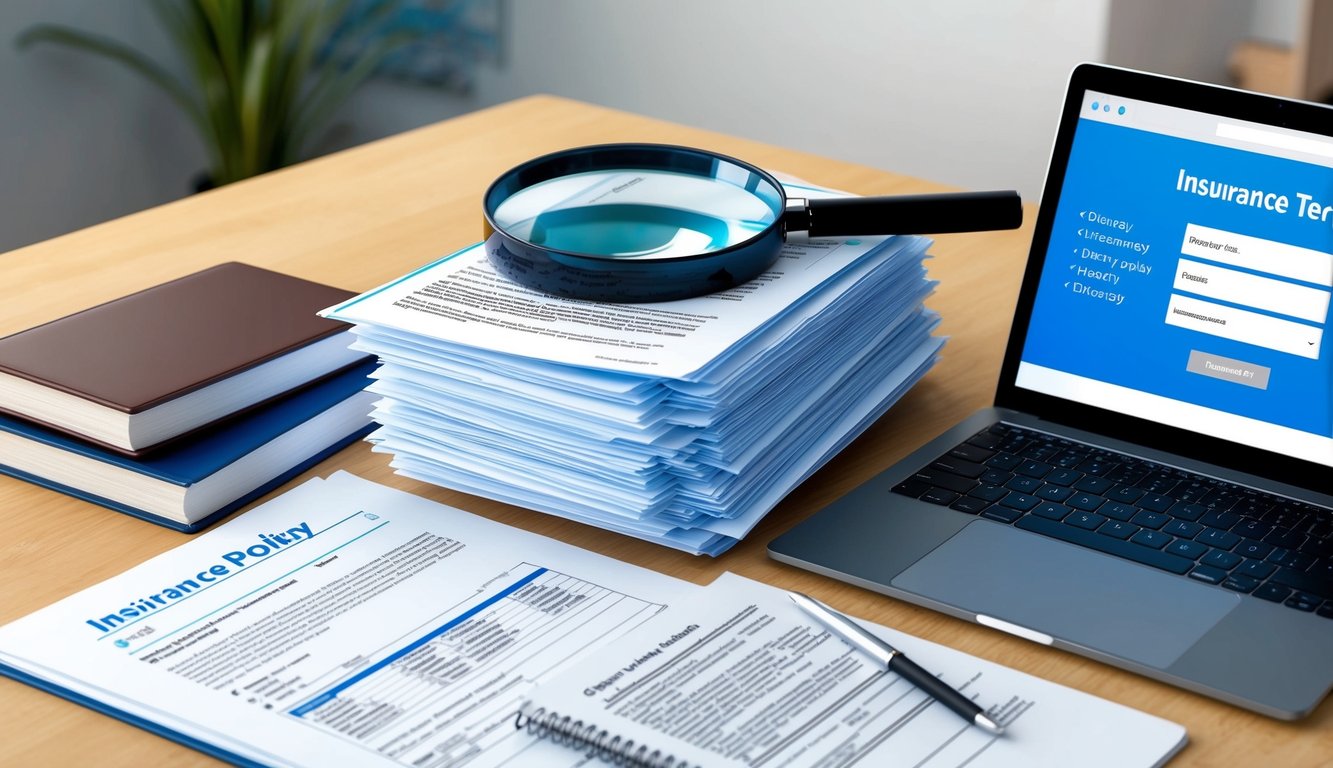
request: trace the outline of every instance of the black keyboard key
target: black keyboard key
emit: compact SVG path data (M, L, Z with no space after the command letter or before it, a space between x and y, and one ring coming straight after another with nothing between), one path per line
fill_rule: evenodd
M1252 594L1256 597L1273 602L1282 602L1291 594L1292 590L1286 587L1276 584L1270 583L1266 583L1254 590Z
M1000 442L999 437L986 431L984 431L968 439L966 443L977 447L984 450L993 451Z
M1273 545L1249 539L1243 539L1241 543L1233 549L1234 552L1247 558L1262 560L1268 556L1274 549Z
M1333 619L1333 600L1326 601L1316 612L1319 616L1330 619Z
M1078 465L1074 468L1089 475L1096 476L1100 476L1105 474L1119 464L1115 461L1107 457L1098 456L1094 455Z
M1290 550L1278 549L1273 552L1267 557L1266 561L1278 566L1299 571L1303 571L1313 565L1315 560L1312 556Z
M1286 586L1298 591L1314 594L1326 599L1333 599L1333 581L1289 568L1278 568L1276 572L1270 577L1269 582Z
M1042 478L1053 470L1052 466L1043 462L1037 461L1025 461L1014 469L1014 473L1033 478Z
M1155 530L1142 529L1131 538L1132 542L1137 544L1155 549L1162 549L1173 541L1173 537Z
M1024 511L1000 505L993 505L980 514L980 516L1006 523L1012 523L1025 515Z
M953 491L937 487L933 487L928 490L919 498L922 500L941 505L947 505L951 504L961 496Z
M928 483L918 480L909 478L909 479L900 483L892 488L892 492L916 498L918 498L932 486Z
M1248 576L1238 575L1234 572L1221 582L1221 586L1230 590L1244 593L1248 593L1254 590L1259 584L1258 580Z
M1146 528L1159 529L1172 520L1169 516L1163 513L1144 510L1140 510L1132 519L1131 521Z
M1074 468L1087 459L1088 455L1086 452L1074 450L1065 450L1051 459L1050 463L1061 469L1073 471ZM1077 474L1081 476L1081 473L1074 472Z
M1224 571L1207 565L1198 565L1189 573L1189 577L1210 584L1221 584L1226 578L1228 574Z
M1146 494L1143 490L1131 486L1121 485L1106 494L1107 500L1132 504Z
M1206 526L1226 530L1230 530L1234 526L1241 522L1243 518L1239 515L1228 512L1222 512L1210 510L1198 521Z
M1128 521L1140 510L1127 504L1119 502L1109 502L1099 507L1098 512L1116 520Z
M977 479L982 483L993 485L1003 485L1014 477L1013 473L996 469L990 469Z
M1176 504L1176 500L1169 496L1150 493L1139 500L1137 504L1140 508L1154 512L1164 512Z
M1069 486L1076 482L1083 477L1083 473L1068 469L1059 469L1052 472L1043 478L1047 483L1059 486Z
M1100 495L1105 493L1113 488L1115 484L1108 480L1094 475L1090 475L1079 480L1073 486L1076 490L1083 491L1091 494Z
M1132 536L1140 531L1139 527L1128 523L1115 520L1109 520L1097 528L1097 532L1106 535L1123 540L1128 539Z
M963 496L953 503L949 505L951 509L972 514L976 514L989 507L991 503L975 497L967 496Z
M1229 550L1241 541L1240 537L1235 534L1225 531L1213 528L1208 528L1196 536L1194 540L1204 544L1225 550Z
M1095 510L1105 502L1101 497L1086 493L1077 493L1069 498L1066 503L1070 506L1081 510L1090 511Z
M999 501L999 505L1022 511L1026 511L1036 506L1041 501L1036 497L1016 492L1012 492Z
M1059 502L1063 501L1070 497L1073 493L1071 489L1054 485L1045 484L1036 490L1035 495L1045 500Z
M1242 563L1244 558L1231 552L1220 550L1212 550L1199 561L1203 564L1228 571Z
M1026 494L1034 494L1036 490L1042 486L1042 482L1038 479L1019 475L1014 477L1004 485L1011 490Z
M1307 514L1304 510L1287 503L1279 503L1263 515L1262 519L1277 526L1294 528L1306 519Z
M929 485L953 491L959 493L965 493L972 488L977 485L977 481L934 469L927 468L918 472L912 478Z
M1147 471L1137 466L1126 464L1122 464L1107 472L1103 477L1114 482L1132 486L1136 485L1147 476Z
M1178 502L1167 511L1172 517L1193 522L1198 520L1209 510L1200 504L1194 503Z
M1165 533L1175 536L1191 539L1205 528L1198 523L1182 520L1173 520L1163 526L1161 530Z
M1072 510L1068 507L1057 503L1047 502L1038 505L1031 510L1031 514L1038 515L1045 518L1056 521L1063 520Z
M1231 511L1251 518L1259 518L1274 506L1274 500L1260 497L1243 497L1240 501L1232 507Z
M1148 474L1133 484L1150 494L1165 494L1180 483L1180 479L1170 472L1159 471Z
M1236 495L1232 492L1219 489L1214 489L1199 502L1206 508L1217 511L1225 511L1235 504L1238 499Z
M1120 557L1145 565L1178 574L1186 573L1194 564L1191 560L1098 534L1094 531L1078 528L1032 515L1028 515L1019 520L1014 526Z
M988 502L995 502L1007 495L1009 491L1001 486L982 484L969 490L966 495Z
M984 463L988 466L994 469L1005 471L1009 471L1020 464L1022 461L1020 457L1006 453L999 453Z
M969 443L963 443L951 450L948 455L952 457L976 463L983 463L995 455L995 452Z
M985 465L946 455L932 463L929 467L964 477L974 479L978 478L988 470Z
M1165 552L1192 560L1196 560L1209 551L1208 547L1197 542L1185 540L1177 539L1165 547Z
M1284 603L1287 607L1306 612L1312 612L1323 602L1322 599L1313 595L1297 592L1287 599Z
M1282 527L1276 527L1262 539L1267 543L1270 543L1278 547L1287 549L1298 550L1305 542L1306 538L1305 534Z
M1234 570L1232 574L1243 575L1261 580L1268 578L1272 573L1276 571L1277 566L1257 560L1248 560Z
M1094 530L1098 528L1107 521L1107 518L1092 512L1078 510L1074 510L1063 522L1069 525L1088 530Z
M1242 519L1239 524L1231 526L1229 530L1249 539L1260 540L1271 532L1274 527L1271 523L1264 521L1252 519Z
M1205 496L1209 491L1212 488L1204 482L1195 480L1182 482L1172 489L1170 495L1180 500L1188 503L1197 501Z

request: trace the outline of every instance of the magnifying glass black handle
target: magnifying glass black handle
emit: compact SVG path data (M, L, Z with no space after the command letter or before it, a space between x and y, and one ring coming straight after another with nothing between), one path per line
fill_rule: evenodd
M783 220L788 231L807 231L811 237L896 234L932 234L1012 229L1022 224L1022 201L1015 190L1002 191L807 200L802 208L799 200L789 199Z

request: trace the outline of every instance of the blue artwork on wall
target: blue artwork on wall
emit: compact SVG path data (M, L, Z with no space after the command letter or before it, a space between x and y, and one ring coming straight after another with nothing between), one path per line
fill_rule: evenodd
M366 51L382 45L390 45L395 50L377 68L374 75L443 88L461 94L471 89L477 64L500 64L503 0L351 0L347 12L331 36L324 55L350 64L361 59Z

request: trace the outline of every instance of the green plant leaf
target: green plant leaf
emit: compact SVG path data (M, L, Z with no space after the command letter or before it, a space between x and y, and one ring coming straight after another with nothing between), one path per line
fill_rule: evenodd
M268 170L261 161L266 155L267 143L263 132L268 100L273 48L273 38L268 33L259 33L252 43L246 60L239 102L239 120L244 170L252 175Z

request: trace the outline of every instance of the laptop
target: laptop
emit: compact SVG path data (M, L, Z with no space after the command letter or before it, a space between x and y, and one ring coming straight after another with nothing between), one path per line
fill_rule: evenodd
M1333 268L1333 108L1087 63L1072 72L993 407L978 412L772 542L768 553L781 561L1047 645L1080 654L1277 718L1296 719L1309 714L1333 686L1333 343L1327 335Z

